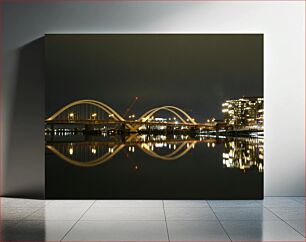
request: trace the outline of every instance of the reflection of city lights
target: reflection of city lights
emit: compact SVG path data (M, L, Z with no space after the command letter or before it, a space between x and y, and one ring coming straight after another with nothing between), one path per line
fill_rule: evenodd
M245 172L249 170L252 172L262 172L264 168L263 166L264 152L262 139L218 136L214 134L200 135L196 138L184 133L175 135L174 134L168 135L161 134L157 135L153 134L141 134L129 137L127 144L122 144L120 139L117 141L111 140L107 146L105 141L101 142L92 142L86 145L85 150L83 145L75 145L75 143L65 143L64 148L57 149L60 151L69 159L75 158L76 160L80 159L80 162L85 162L84 159L95 160L99 159L104 156L108 158L108 159L114 156L122 149L126 151L135 152L136 148L134 147L138 147L137 152L140 148L146 153L158 159L175 160L183 156L189 152L191 148L195 148L195 144L199 142L208 147L216 147L221 148L220 144L224 144L224 152L218 150L220 156L218 161L227 169L233 168ZM74 129L58 128L55 130L59 133L70 132ZM105 129L99 128L98 130L103 134L110 135L107 128ZM139 170L139 165L134 164L132 167L137 170L136 165ZM78 128L79 132L82 132L83 128ZM114 153L112 154L107 154L107 148L109 153ZM118 144L122 147L118 149ZM200 148L203 148L202 144ZM88 155L88 153L93 155ZM125 154L130 155L130 153Z
M224 146L226 151L228 151L222 154L223 160L223 164L224 164L229 168L238 168L246 172L246 170L251 168L255 166L256 167L257 167L259 171L263 169L261 162L257 162L260 160L259 156L263 158L263 154L258 153L259 150L263 149L259 144L259 140L253 140L249 144L248 140L244 142L236 141L232 141L228 143L230 144Z
M233 157L234 153L233 150L230 150L229 155L229 157Z
M155 146L156 148L160 148L164 147L164 144L162 143L156 143Z
M72 155L73 155L73 148L71 146L69 149L69 154Z

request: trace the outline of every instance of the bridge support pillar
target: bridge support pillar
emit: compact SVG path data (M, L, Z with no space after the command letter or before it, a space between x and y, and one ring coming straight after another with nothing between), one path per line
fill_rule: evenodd
M119 130L119 133L125 135L127 130L126 129L126 124L124 123L122 123Z

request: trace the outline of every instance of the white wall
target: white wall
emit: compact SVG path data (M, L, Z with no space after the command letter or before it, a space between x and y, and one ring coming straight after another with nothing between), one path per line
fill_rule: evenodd
M36 84L28 80L35 90L27 87L23 92L22 105L17 105L18 69L20 47L42 36L46 33L264 33L265 61L264 67L265 129L265 195L274 196L278 195L289 196L297 196L304 195L305 156L305 78L304 74L305 62L305 9L304 2L276 1L264 2L248 1L225 1L163 2L159 1L153 2L87 2L76 2L48 3L4 3L3 12L4 21L3 50L3 117L3 140L4 148L3 152L4 194L15 196L28 193L43 194L44 180L44 172L43 127L42 123L44 110L43 99L38 93L43 93L43 80ZM31 105L31 112L24 111L23 118L15 119L16 112L27 109ZM24 135L12 135L11 131L18 129ZM30 139L26 143L24 136ZM31 127L27 131L24 127Z

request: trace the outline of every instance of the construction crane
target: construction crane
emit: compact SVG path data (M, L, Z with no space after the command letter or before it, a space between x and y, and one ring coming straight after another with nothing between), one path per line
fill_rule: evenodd
M139 98L136 96L129 105L125 112L123 116L124 119L126 119L126 117L132 109L135 104L138 100ZM116 130L118 127L118 125L116 125L115 128ZM124 127L124 124L122 124L123 126L121 127Z
M123 118L127 118L125 117L129 114L133 107L139 99L140 98L136 96L135 98L134 96L134 98L129 105L125 112L123 116Z

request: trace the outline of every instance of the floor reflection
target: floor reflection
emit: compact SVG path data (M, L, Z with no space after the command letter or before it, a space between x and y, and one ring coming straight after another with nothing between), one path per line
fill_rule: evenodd
M264 201L253 200L167 200L45 200L16 199L8 198L1 198L0 241L149 241L178 241L261 241L305 241L305 212L305 197L265 197Z

